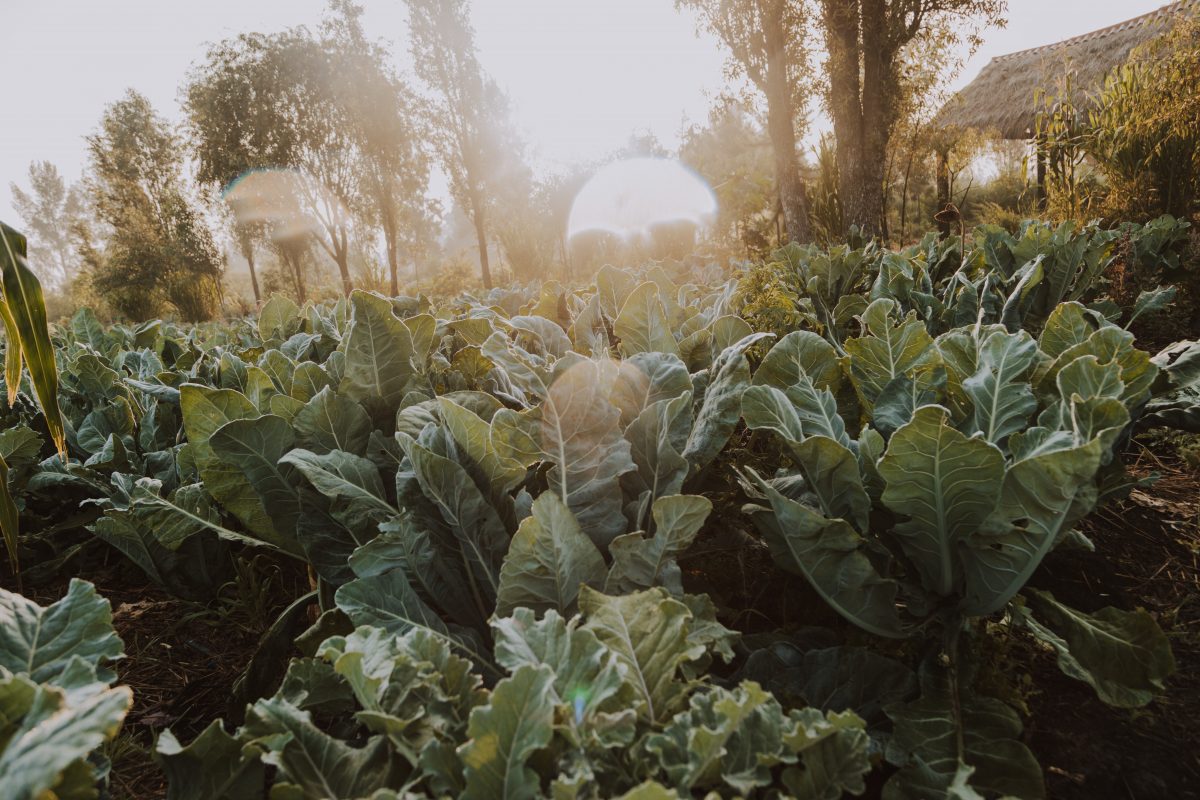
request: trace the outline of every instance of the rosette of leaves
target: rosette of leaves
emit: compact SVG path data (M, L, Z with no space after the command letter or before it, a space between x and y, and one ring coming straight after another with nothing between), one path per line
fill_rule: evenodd
M870 766L863 724L852 713L787 712L753 681L725 690L693 678L688 666L716 655L728 658L733 634L715 623L704 598L676 600L659 588L617 598L585 589L579 600L581 615L567 618L551 610L540 617L526 608L492 622L500 679L488 688L474 663L450 640L436 632L415 629L399 635L371 625L325 640L314 659L294 660L278 693L248 707L244 726L231 734L218 722L185 748L166 732L157 750L170 782L170 797L258 797L269 765L272 796L307 798L375 798L397 796L455 796L469 798L599 797L636 796L686 797L702 790L721 797L833 797L860 792Z
M1021 726L1015 715L969 696L969 648L957 642L972 620L1008 610L1010 622L1054 648L1065 672L1094 686L1102 700L1123 707L1148 703L1175 666L1165 637L1146 613L1106 609L1090 615L1069 608L1027 585L1046 553L1069 538L1080 539L1073 527L1093 509L1120 469L1117 446L1154 390L1158 369L1127 332L1074 302L1056 307L1039 339L995 325L976 324L932 338L915 312L898 319L893 299L875 300L862 316L862 335L845 341L846 358L815 334L798 332L783 338L764 359L742 401L747 427L773 432L795 472L766 479L748 470L746 488L760 500L747 508L781 566L804 577L841 616L870 633L890 638L928 637L948 654L951 674L929 670L921 699L890 711L898 729L889 754L903 768L890 784L898 797L946 790L958 780L968 778L980 791L1039 796L1041 783L1036 764L1016 738ZM863 417L843 415L835 393L844 382L852 387ZM936 710L939 730L928 731Z

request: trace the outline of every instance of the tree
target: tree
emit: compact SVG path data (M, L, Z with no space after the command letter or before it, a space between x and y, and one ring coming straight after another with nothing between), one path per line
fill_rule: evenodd
M43 280L48 286L61 287L67 283L77 270L79 262L78 255L72 241L72 230L84 218L85 202L80 188L66 184L55 165L46 161L31 163L28 170L30 189L29 194L14 183L10 184L15 209L25 224L25 229L31 236L33 253L42 250L51 258L39 262L49 268L43 271Z
M771 244L772 212L776 202L772 147L768 136L742 102L728 98L711 110L707 125L695 125L685 132L680 149L680 159L707 180L718 199L718 215L710 234L715 243L731 256L738 252L749 258L766 256Z
M494 166L510 163L514 139L509 121L507 100L493 80L484 73L476 54L473 30L469 24L467 0L406 0L410 13L409 22L414 71L433 93L434 140L455 201L469 216L475 230L482 280L485 288L491 288L492 281L488 255L488 218L496 183Z
M777 189L789 240L804 242L810 238L805 188L799 169L796 121L804 119L811 74L811 62L806 31L809 16L807 5L801 0L676 0L677 8L691 8L698 13L702 25L716 35L731 52L730 71L733 76L747 78L766 100L768 132L774 153Z
M274 42L263 34L245 34L209 47L204 64L193 72L184 90L187 126L198 163L197 178L202 185L227 197L226 191L237 179L257 170L291 163L295 131L291 126L280 124L279 100L286 95L292 81L281 60L272 57ZM256 304L262 300L256 268L255 251L257 244L266 238L268 227L261 214L246 213L245 209L233 208L233 236L248 264Z
M884 192L889 142L903 111L903 100L908 90L903 57L907 48L916 46L936 32L936 47L954 47L962 41L977 43L979 24L1002 24L1006 0L820 0L820 26L828 55L825 66L828 80L826 104L832 118L837 147L839 194L846 226L857 225L867 234L880 234L884 229Z
M330 73L337 76L340 89L334 97L346 107L344 117L351 125L358 153L359 187L363 216L381 227L384 237L391 294L399 294L400 248L417 249L419 234L432 212L426 194L430 172L430 160L421 143L426 133L421 123L428 115L407 85L388 67L386 50L366 38L360 20L362 9L350 0L331 0L332 16L321 26L326 49L331 59Z
M183 175L183 155L180 141L143 95L130 90L123 99L106 108L97 132L87 138L91 171L87 185L95 212L101 224L102 248L87 248L85 254L91 268L91 281L98 294L117 312L135 319L153 316L166 303L188 322L210 319L216 314L223 263L210 233L186 192Z

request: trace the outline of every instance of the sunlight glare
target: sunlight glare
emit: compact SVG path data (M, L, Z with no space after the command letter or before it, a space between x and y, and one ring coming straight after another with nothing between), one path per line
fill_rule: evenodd
M700 228L711 221L717 212L717 199L704 180L676 159L641 157L617 161L600 168L578 192L572 206L568 223L568 239L584 232L603 231L630 238L649 234L656 225L687 220Z

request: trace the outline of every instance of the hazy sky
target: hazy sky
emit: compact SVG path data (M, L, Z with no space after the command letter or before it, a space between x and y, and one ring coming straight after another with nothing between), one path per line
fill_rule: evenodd
M706 117L710 96L721 88L723 55L712 38L694 36L694 18L675 12L673 0L473 0L473 18L483 65L511 95L519 123L539 158L550 164L598 157L622 145L634 130L649 130L672 147L685 120L700 121ZM206 43L246 31L272 31L298 24L314 24L321 18L324 0L0 0L6 40L0 51L0 78L5 88L0 119L0 218L17 224L8 183L27 184L26 170L31 160L51 160L73 181L85 164L84 136L94 130L104 107L132 87L146 94L164 115L179 120L178 91L190 66L203 56ZM958 82L969 81L992 56L1077 35L1158 8L1165 0L1009 0L1009 27L985 33L986 43L967 65ZM401 0L365 0L367 33L393 42L401 64L406 58L405 11Z

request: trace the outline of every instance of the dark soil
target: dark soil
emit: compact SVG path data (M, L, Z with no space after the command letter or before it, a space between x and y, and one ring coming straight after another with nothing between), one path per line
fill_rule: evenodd
M1083 530L1095 542L1096 552L1057 552L1048 557L1034 582L1052 589L1058 599L1088 612L1109 605L1128 610L1142 607L1154 615L1170 639L1177 666L1163 696L1143 709L1118 710L1100 703L1091 688L1060 673L1052 654L1026 646L1035 694L1030 698L1026 740L1045 768L1048 796L1057 800L1147 800L1200 798L1200 476L1178 461L1161 459L1135 442L1136 460L1130 471L1142 478L1156 471L1163 476L1151 487L1133 491L1129 499L1109 506L1089 519Z
M124 643L125 658L115 664L119 683L132 688L135 702L118 737L105 752L112 762L109 791L113 800L153 800L166 796L166 782L152 755L158 735L167 728L185 745L214 720L240 714L240 709L232 708L232 688L255 651L263 631L286 604L293 579L247 566L242 579L231 584L221 599L203 605L174 598L147 581L141 572L114 554L108 564L90 565L81 576L94 583L99 594L111 601L114 627ZM30 597L43 605L54 601L66 592L66 578L27 591Z

